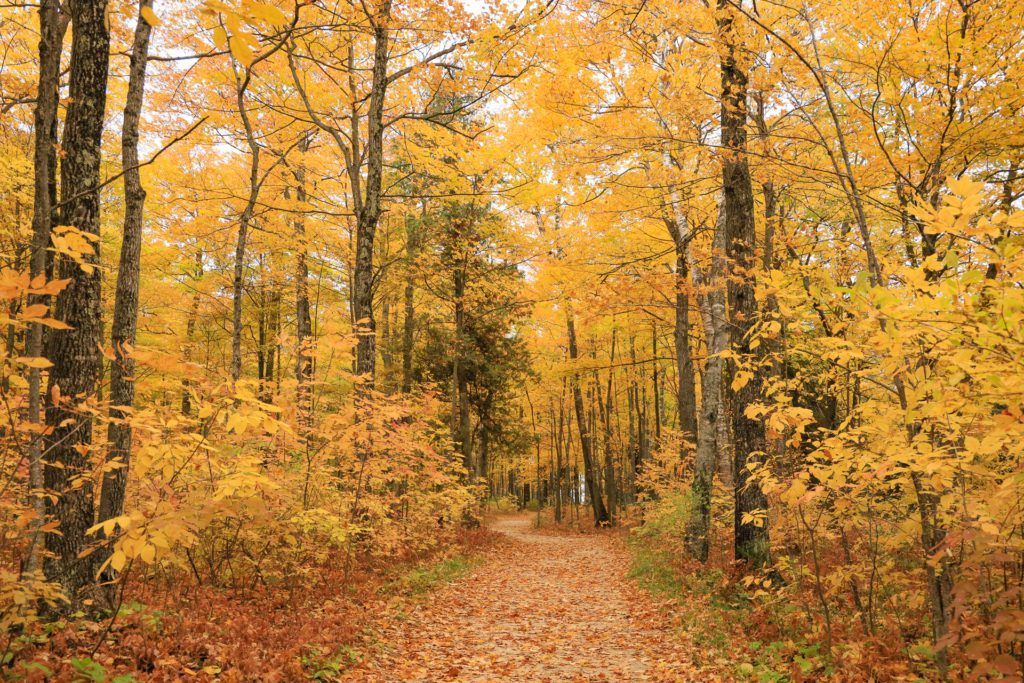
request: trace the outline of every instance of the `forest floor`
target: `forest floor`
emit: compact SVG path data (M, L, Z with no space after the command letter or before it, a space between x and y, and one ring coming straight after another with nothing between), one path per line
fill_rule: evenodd
M630 555L619 537L600 533L585 534L535 528L533 516L498 517L487 525L503 537L476 568L417 602L381 614L374 630L379 652L345 674L345 681L532 681L677 681L710 680L697 672L690 659L690 649L655 602L628 578Z

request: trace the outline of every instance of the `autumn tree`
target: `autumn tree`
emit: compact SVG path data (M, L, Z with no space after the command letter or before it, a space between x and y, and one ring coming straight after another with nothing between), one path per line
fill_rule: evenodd
M730 331L738 358L750 366L746 370L737 362L732 374L733 445L735 456L735 556L759 568L770 561L767 512L767 501L757 477L757 469L764 461L766 444L763 424L748 414L749 407L761 400L763 382L759 346L754 342L753 333L758 321L758 303L754 293L758 243L755 226L753 189L747 158L747 75L741 58L742 44L734 10L727 0L718 3L717 29L722 45L721 69L722 83L721 138L724 151L722 162L722 229L725 234L726 251L736 278L729 288Z
M65 118L62 143L60 221L70 227L61 233L72 251L58 260L57 276L71 281L55 299L53 314L63 325L47 334L45 354L51 363L46 398L46 423L49 429L43 458L45 487L57 495L47 504L47 515L58 522L58 533L46 535L46 549L54 555L45 561L47 577L60 582L73 605L82 599L81 591L92 582L92 562L87 556L87 530L92 526L94 513L93 490L89 467L93 447L93 408L88 404L94 399L101 371L101 303L99 259L101 145L106 101L109 54L109 37L105 1L77 0L68 4L72 35L69 89L70 101Z
M57 142L59 86L59 76L64 36L69 20L56 2L41 3L39 10L39 72L34 120L33 193L33 205L30 276L34 279L46 276L50 271L51 260L47 251L58 210L57 199L58 147ZM40 435L34 435L29 453L30 486L34 489L33 500L37 530L44 522L46 511L44 503L38 492L45 484ZM29 421L38 424L41 414L42 384L40 368L31 368L29 376ZM42 357L44 348L44 328L40 322L31 326L29 342L26 346L27 356ZM41 539L36 532L26 561L30 570L39 569ZM46 299L33 297L28 304L46 304Z
M110 390L111 416L108 428L108 451L106 460L110 469L104 473L99 500L98 519L101 523L123 515L127 480L127 473L132 447L132 429L130 423L130 412L135 402L134 379L135 364L131 354L137 338L137 325L145 192L142 186L138 152L139 124L144 99L146 71L153 14L151 1L143 0L140 4L130 60L128 92L123 117L121 137L125 203L125 211L120 258L118 264L111 338L111 344L115 357L110 367ZM96 566L102 566L109 557L109 551L97 554Z

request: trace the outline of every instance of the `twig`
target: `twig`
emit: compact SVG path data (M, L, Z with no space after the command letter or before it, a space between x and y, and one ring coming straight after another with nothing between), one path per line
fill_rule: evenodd
M91 192L95 192L116 181L125 175L128 171L136 170L154 163L162 154L173 146L187 137L204 123L210 117L204 116L181 134L171 140L146 161L142 162L137 165L132 167L124 168L118 173L104 181L98 185L84 190L57 204L55 208L61 208L70 203Z

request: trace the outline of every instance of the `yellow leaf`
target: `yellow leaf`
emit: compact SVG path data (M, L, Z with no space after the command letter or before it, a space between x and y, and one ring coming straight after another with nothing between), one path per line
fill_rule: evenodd
M44 304L33 304L26 307L22 313L22 318L37 318L45 315L48 309L48 306Z
M110 558L110 566L116 571L121 571L127 563L127 557L121 549L116 549Z
M733 391L737 391L745 386L753 377L753 373L749 372L750 371L738 370L732 380L731 387Z
M232 35L229 40L230 49L233 56L242 64L247 67L253 63L254 57L253 51L247 43L238 35Z
M30 368L45 369L53 366L53 363L49 360L43 357L19 357L18 362Z
M984 183L976 182L967 177L959 178L955 178L951 176L947 178L947 185L951 192L961 197L969 197L980 193L984 188Z
M150 5L143 5L140 9L140 13L143 19L151 26L155 27L160 25L160 21Z
M156 558L156 550L155 546L147 544L142 549L140 553L140 558L149 565L154 562Z
M275 6L265 3L259 3L252 6L251 11L253 16L264 21L273 26L278 27L286 25L288 20L284 13Z
M223 27L218 26L213 29L213 37L215 45L222 50L227 46L228 40L226 32Z
M229 417L227 424L227 429L230 433L232 431L238 434L242 434L245 430L247 426L247 422L244 416L238 414L234 414Z

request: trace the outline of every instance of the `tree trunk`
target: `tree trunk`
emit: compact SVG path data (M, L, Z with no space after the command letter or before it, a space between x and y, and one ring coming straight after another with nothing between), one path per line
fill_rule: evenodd
M742 52L737 40L734 8L725 0L718 0L717 30L723 45L720 62L722 91L721 114L723 201L722 208L726 238L726 252L731 262L735 277L730 277L729 310L734 350L745 363L752 365L752 378L733 390L734 490L735 557L756 569L770 563L769 534L767 516L767 500L753 471L764 463L766 442L763 422L746 416L746 409L760 400L762 384L759 362L763 355L763 347L751 348L751 335L758 320L758 305L754 292L757 244L755 227L753 191L747 156L747 75L740 61ZM745 518L756 513L755 522Z
M689 271L688 262L689 230L679 221L668 219L666 223L674 243L676 258L676 284L674 341L677 369L677 402L680 429L687 438L696 439L697 429L695 375L689 343L690 330L689 315Z
M64 132L62 171L62 222L94 237L95 254L83 254L83 266L68 258L60 259L59 276L72 282L57 296L54 317L71 327L47 334L46 354L52 363L46 400L46 422L50 430L46 440L44 483L55 497L47 501L47 515L58 523L57 533L46 534L46 548L51 554L44 563L46 577L61 584L70 602L59 609L77 609L84 588L92 581L91 558L80 556L86 545L86 530L93 524L92 439L93 422L89 413L78 409L77 402L94 399L101 370L101 275L99 269L100 194L100 165L109 57L109 37L105 0L68 0L73 36L70 69L69 101Z
M388 297L384 296L381 306L383 323L382 327L380 344L382 365L385 376L390 379L394 364L393 346L391 316L391 303ZM390 381L388 384L388 393L390 393Z
M132 442L132 429L129 421L135 397L133 346L136 342L144 204L146 196L140 177L138 152L139 120L143 104L151 27L142 14L142 8L152 7L152 0L141 0L130 59L129 81L122 126L122 166L124 174L125 209L122 242L116 284L111 339L114 357L110 370L110 422L108 426L107 466L116 468L104 472L101 490L98 521L110 520L123 514L125 494ZM108 558L111 548L105 548L103 552L94 554L97 568ZM107 576L113 578L113 573L108 571Z
M374 22L374 54L367 120L368 137L365 150L366 166L365 190L357 216L356 252L354 279L354 324L358 339L356 359L356 373L362 377L361 387L365 390L373 389L376 357L376 328L373 307L373 254L375 234L381 212L381 198L383 167L383 139L384 127L383 116L388 77L387 73L391 0L385 0ZM355 168L349 171L359 176L360 168Z
M34 124L34 194L30 264L30 278L34 281L41 276L47 276L48 248L56 210L55 177L57 154L56 134L58 111L60 64L67 17L60 12L58 0L41 0L40 9L39 76ZM30 496L35 518L32 523L33 534L26 558L25 569L30 572L39 570L41 562L39 527L44 524L46 505L41 494L44 488L44 469L42 461L41 436L32 436L28 452L28 463ZM40 423L42 401L41 390L42 382L40 368L29 368L28 419L31 424ZM26 355L30 357L41 357L44 350L44 330L41 324L35 323L29 328ZM41 295L30 295L27 301L27 305L48 304L48 297Z
M311 385L313 373L312 338L312 325L310 312L308 259L308 243L305 232L305 214L307 198L305 160L303 156L294 173L298 213L293 227L296 246L295 283L296 289L296 360L295 375L297 383L296 394L296 404L299 424L307 428L311 425ZM298 152L303 155L309 150L311 136L307 134L298 145Z
M259 300L257 324L257 342L256 346L257 366L257 376L259 388L258 393L262 397L266 378L267 329L268 325L268 300L266 288L266 283L261 281L259 289ZM260 279L262 280L264 258L261 254L259 259L260 269Z
M471 479L478 474L473 462L470 426L470 408L468 392L468 380L464 365L464 346L465 304L464 300L466 280L465 266L462 264L456 267L454 275L455 331L454 378L457 397L457 434L464 465Z
M271 282L271 292L266 296L264 332L264 375L261 387L261 400L269 404L273 403L276 390L279 364L277 356L279 351L281 294L276 282Z
M641 463L639 457L640 450L637 432L636 405L636 389L635 374L636 368L635 337L630 336L630 351L631 363L628 373L627 398L628 431L627 456L630 465L631 475L631 494L632 502L636 502L638 495L637 476L640 472Z
M248 233L260 189L259 173L260 161L260 148L256 141L245 101L245 94L252 74L247 71L243 80L236 75L236 102L250 152L249 194L247 202L240 217L234 257L232 293L232 352L230 373L233 381L240 379L242 371L242 352L241 348L242 330L243 294L245 259Z
M490 465L489 460L489 430L485 428L480 430L479 449L478 478L486 482L488 481L488 474Z
M574 373L572 377L572 392L584 463L584 476L586 491L593 509L595 526L607 526L611 521L597 482L597 466L595 462L593 453L592 436L588 427L580 381L579 373ZM576 361L578 357L578 350L573 317L570 312L567 322L570 361Z
M409 393L412 388L412 381L413 359L415 327L415 288L411 268L413 262L415 258L415 247L412 243L412 229L407 229L406 258L408 270L403 295L404 311L402 341L402 383L401 388L403 393Z
M918 513L921 525L920 536L925 557L924 565L928 582L932 612L933 641L936 645L940 675L945 680L947 675L948 663L948 655L943 641L948 630L953 598L953 585L952 568L947 558L940 554L937 564L932 561L932 556L942 552L941 547L946 538L946 531L938 515L940 495L934 491L919 473L913 472L911 477L918 503Z
M193 294L186 325L185 345L183 351L183 360L187 365L193 361L195 329L197 325L200 301L200 295L198 284L203 275L203 253L201 249L197 248L195 259L196 270L194 275L195 289ZM182 414L187 416L191 414L191 382L187 376L182 381L182 389L181 410Z
M252 216L252 207L255 203L256 191L256 177L258 170L258 151L253 153L252 171L251 178L253 182L250 197L254 200L246 206L240 219L235 251L234 260L232 295L232 341L231 378L236 381L241 378L242 366L242 350L241 352L244 270L244 263L249 224Z
M711 266L701 279L707 290L701 310L705 335L707 358L701 380L701 401L692 487L692 510L687 529L687 545L691 556L703 562L708 558L710 542L711 495L718 452L719 423L725 420L722 384L724 362L721 355L728 348L729 336L727 322L725 286L723 281L725 268L725 235L723 215L720 211L713 238Z
M659 449L661 445L662 435L661 430L662 424L661 395L661 383L658 359L657 328L657 324L652 322L652 381L654 416L654 430L655 434L654 445L654 449Z
M602 399L600 385L595 386L598 399L598 406L603 424L603 445L605 460L605 489L607 498L609 515L614 520L616 513L618 498L616 488L616 482L612 438L611 411L613 371L609 368L606 399ZM609 365L614 367L615 362L616 332L613 328L612 334Z
M555 522L560 524L562 520L563 467L563 457L562 446L564 435L564 408L562 396L560 398L558 416L558 424L554 439L554 447L556 460L554 476L555 502L555 511L554 509ZM554 410L552 407L552 420L554 420Z
M413 357L415 330L415 288L414 271L416 259L419 251L419 224L411 218L406 220L405 267L405 283L403 295L404 310L402 340L402 393L409 393L412 388ZM426 213L426 205L424 202L421 214L421 219Z

